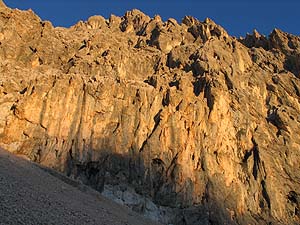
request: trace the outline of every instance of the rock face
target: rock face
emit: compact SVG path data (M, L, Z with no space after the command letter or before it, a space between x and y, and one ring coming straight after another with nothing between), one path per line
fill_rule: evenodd
M0 7L0 146L12 152L25 155L32 160L65 173L69 176L76 178L100 191L107 185L125 185L135 189L137 193L150 197L158 205L172 207L178 212L170 223L181 225L206 224L300 224L300 218L300 115L300 38L276 29L267 38L256 32L243 39L237 39L228 35L225 30L209 19L201 22L191 17L185 17L180 25L173 19L163 22L159 16L151 18L136 10L128 12L121 18L112 15L108 20L96 15L85 22L81 21L69 28L54 28L49 21L42 21L31 11L23 11Z
M1 0L0 1L0 8L6 8L6 7L5 3Z

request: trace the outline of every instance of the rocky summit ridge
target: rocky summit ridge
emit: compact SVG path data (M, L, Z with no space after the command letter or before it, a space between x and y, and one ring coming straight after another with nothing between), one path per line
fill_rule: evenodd
M202 22L190 16L185 17L180 24L174 18L164 21L158 16L151 18L138 10L129 11L122 17L112 16L108 19L98 16L92 16L86 21L81 21L69 28L55 27L48 21L42 21L34 12L7 8L0 0L0 147L16 154L25 155L31 160L64 173L100 191L116 186L123 190L129 189L152 200L156 205L174 210L165 222L178 225L215 224L300 224L300 38L276 29L267 37L255 31L244 38L231 37L223 28L209 19ZM132 202L132 209L143 213L148 207Z

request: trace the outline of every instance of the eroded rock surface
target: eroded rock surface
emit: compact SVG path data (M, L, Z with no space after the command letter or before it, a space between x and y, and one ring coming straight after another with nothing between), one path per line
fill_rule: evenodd
M300 224L300 218L300 113L300 38L276 29L267 38L256 32L243 39L237 39L228 35L225 30L209 19L201 22L191 17L185 17L181 24L172 18L165 22L158 16L151 18L137 10L130 11L120 18L112 15L109 20L97 15L68 28L53 27L49 21L43 21L31 11L13 10L0 5L0 146L12 152L25 155L32 160L65 173L69 176L76 178L100 191L107 185L126 185L134 189L136 193L149 197L158 205L174 208L177 214L171 223L179 225L206 224Z

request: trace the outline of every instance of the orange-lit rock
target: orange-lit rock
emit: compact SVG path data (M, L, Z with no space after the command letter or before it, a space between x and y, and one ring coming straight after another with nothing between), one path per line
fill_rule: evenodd
M237 39L228 35L224 29L208 19L203 22L186 16L181 25L172 19L164 22L158 17L152 19L137 10L129 12L122 18L112 16L108 21L101 17L93 17L70 28L55 28L48 22L41 21L33 12L1 8L0 21L0 146L15 153L26 155L33 160L77 178L101 191L104 184L125 184L135 188L136 192L149 196L158 204L182 209L174 224L223 224L298 224L300 216L300 137L300 87L299 72L300 38L275 29L268 39L255 32L244 39Z

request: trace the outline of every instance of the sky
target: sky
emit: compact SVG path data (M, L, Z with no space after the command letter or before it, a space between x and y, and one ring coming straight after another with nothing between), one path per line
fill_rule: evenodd
M207 17L212 19L218 24L225 28L229 34L237 37L244 36L248 33L252 33L254 29L265 35L269 35L274 28L277 28L295 35L300 35L300 0L243 0L204 0L172 0L150 0L103 0L23 0L3 0L8 7L22 9L27 9L31 8L41 19L51 21L54 26L59 26L68 27L81 20L85 21L89 17L93 15L101 15L108 19L111 14L119 16L124 15L126 11L136 8L142 11L151 17L159 14L165 21L169 18L174 18L180 22L185 15L190 15L202 21Z

